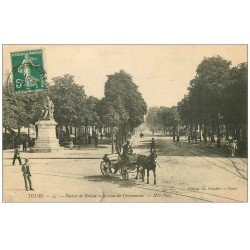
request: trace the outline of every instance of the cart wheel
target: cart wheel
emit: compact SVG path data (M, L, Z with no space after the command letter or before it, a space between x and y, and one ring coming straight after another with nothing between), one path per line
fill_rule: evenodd
M100 169L103 175L105 176L109 176L110 175L109 168L110 168L109 163L108 163L104 161L102 161L100 165Z
M115 172L115 165L111 163L109 166L109 172L112 174L116 173Z
M121 174L124 180L127 181L129 180L129 174L127 170L128 169L122 169L121 172Z

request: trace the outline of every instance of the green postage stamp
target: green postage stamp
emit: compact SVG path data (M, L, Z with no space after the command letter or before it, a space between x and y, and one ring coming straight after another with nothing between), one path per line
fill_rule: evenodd
M43 50L33 50L17 52L12 52L11 55L12 73L14 88L15 92L22 92L32 90L38 90L46 88L45 83L45 73L44 69Z

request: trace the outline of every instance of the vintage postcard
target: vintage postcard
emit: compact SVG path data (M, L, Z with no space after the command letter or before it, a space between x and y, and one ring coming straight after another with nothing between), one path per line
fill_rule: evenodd
M248 150L247 146L248 106L248 70L247 45L41 45L3 45L2 127L3 149L2 155L3 187L3 202L193 202L223 202L227 203L248 202Z

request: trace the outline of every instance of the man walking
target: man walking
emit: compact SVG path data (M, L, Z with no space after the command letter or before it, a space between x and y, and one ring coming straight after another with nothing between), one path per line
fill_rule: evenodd
M27 181L28 181L30 189L31 190L35 190L32 187L32 183L30 178L31 176L29 164L28 165L29 160L27 159L25 159L25 163L22 166L22 170L21 168L23 175L25 184L25 188L27 192L29 190L28 188Z
M15 164L16 159L18 159L19 163L19 165L23 165L22 164L20 156L20 153L17 147L16 147L14 151L14 156L13 160L12 165L16 165Z
M180 138L179 134L177 134L176 141L175 145L178 146L176 145L180 146Z
M156 152L155 146L156 148L156 143L153 137L150 145L150 153L155 152Z

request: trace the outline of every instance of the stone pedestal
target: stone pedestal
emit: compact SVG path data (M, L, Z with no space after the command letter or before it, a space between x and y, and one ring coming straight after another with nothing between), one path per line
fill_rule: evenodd
M38 137L36 140L35 145L32 151L35 152L52 152L56 151L61 150L60 146L59 145L59 141L56 137L56 126L57 124L54 119L49 119L51 120L39 120L39 121L35 123L38 127Z

